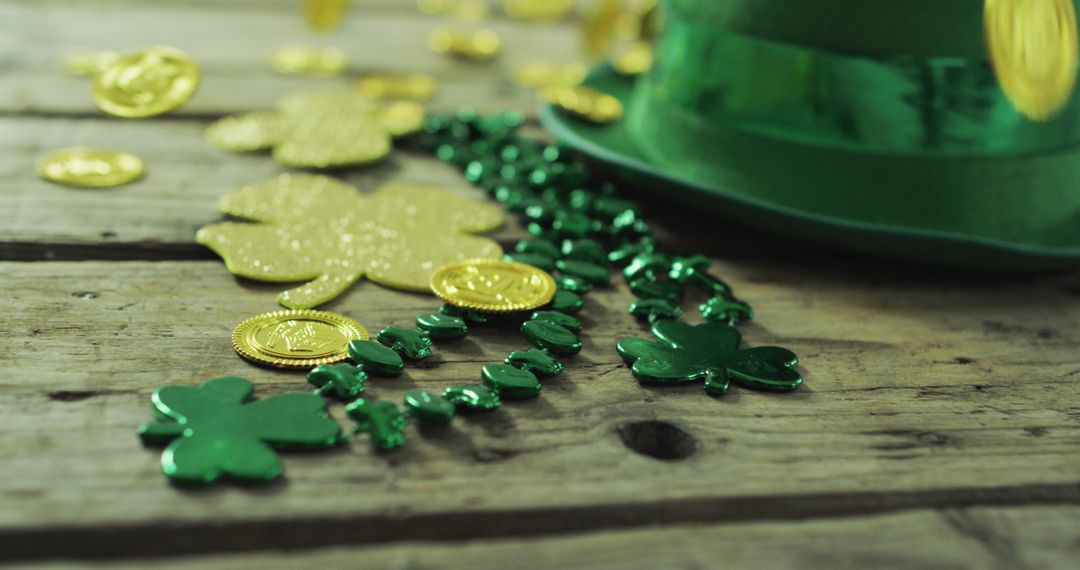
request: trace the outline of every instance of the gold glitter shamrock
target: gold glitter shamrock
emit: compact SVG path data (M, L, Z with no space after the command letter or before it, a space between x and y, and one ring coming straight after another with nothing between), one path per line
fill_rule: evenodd
M501 225L504 216L498 207L465 199L439 188L399 183L386 184L372 194L361 194L353 187L326 176L285 174L267 182L251 185L224 196L219 203L220 210L230 216L258 223L228 222L209 225L197 231L196 241L213 249L224 260L230 273L265 282L313 281L279 294L278 303L292 309L312 308L335 298L363 276L386 287L430 293L429 278L435 269L449 262L475 258L498 258L503 252L494 240L467 234L490 231Z
M409 101L380 102L367 97L358 90L333 90L299 93L282 98L276 112L255 112L224 117L207 128L205 135L208 142L219 149L235 152L246 152L272 149L274 159L285 166L313 169L331 169L373 163L386 157L392 149L391 138L407 136L420 130L425 116L422 105Z

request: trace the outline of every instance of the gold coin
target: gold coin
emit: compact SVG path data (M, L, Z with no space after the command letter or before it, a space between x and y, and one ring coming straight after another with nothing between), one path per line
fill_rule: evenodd
M120 56L117 52L111 51L93 51L91 52L78 52L70 54L65 61L65 68L68 73L75 76L93 76L99 73L118 59Z
M244 321L235 328L232 337L233 347L240 356L252 362L283 368L307 368L342 361L347 357L347 345L354 340L365 340L369 338L368 331L356 321L334 313L311 310L283 310L255 316Z
M541 96L549 103L569 114L584 120L600 124L611 123L620 119L623 114L623 105L617 98L589 87L577 86L575 87L557 87L547 88L541 91Z
M205 138L213 146L219 149L232 152L247 152L270 149L276 144L281 137L281 121L277 113L271 112L254 112L224 117L210 125L205 132Z
M472 32L444 29L439 29L432 32L428 37L428 45L433 51L461 59L476 61L486 61L492 59L499 53L501 42L498 35L493 30L481 30Z
M653 64L653 48L648 42L640 41L635 41L616 51L612 59L612 65L615 71L620 74L626 76L633 76L642 74L650 70Z
M493 259L476 259L450 263L436 269L431 278L431 288L437 296L452 305L478 311L496 313L525 311L535 309L550 302L556 291L555 280L547 273L530 265Z
M1071 98L1076 81L1078 62L1077 24L1073 0L986 0L984 12L984 28L989 55L998 82L1005 94L1020 113L1034 121L1046 121L1061 111Z
M44 157L38 164L39 175L45 180L70 186L99 188L116 186L132 182L144 174L144 162L135 155L120 151L92 148L74 147L58 150Z
M356 84L358 90L365 96L371 98L388 98L409 99L417 101L426 101L432 98L437 88L436 82L431 76L424 74L413 74L409 75L372 75L359 79Z
M303 13L306 22L311 29L321 32L332 32L341 26L348 8L349 0L303 0Z
M507 15L514 19L536 22L556 22L567 16L573 7L573 0L504 0L504 9Z
M587 71L586 66L582 63L554 64L546 62L533 62L519 69L516 75L517 82L526 87L535 88L552 87L550 86L568 87L580 84L585 78Z
M277 72L284 75L305 75L319 77L331 77L341 75L347 67L347 58L341 49L329 47L321 48L306 46L288 46L277 50L272 60L272 68Z
M167 47L155 47L122 56L95 76L92 93L95 104L107 114L125 118L143 118L162 114L174 110L188 101L199 88L201 77L198 65L184 53L176 49Z

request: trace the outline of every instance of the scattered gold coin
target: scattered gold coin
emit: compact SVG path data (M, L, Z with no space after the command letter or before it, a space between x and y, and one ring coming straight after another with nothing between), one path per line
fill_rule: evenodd
M76 52L69 54L65 61L65 69L70 75L79 76L94 76L102 71L120 57L119 53L112 51L89 51L85 52Z
M338 314L312 310L283 310L262 314L245 320L235 328L232 337L233 347L241 357L253 362L281 368L306 368L342 361L347 357L347 345L354 340L368 340L369 333L360 323Z
M615 53L612 59L612 65L616 72L622 75L629 76L639 75L650 70L653 64L653 48L650 43L642 41L634 41L619 49Z
M38 164L38 173L45 180L69 186L100 188L117 186L131 182L142 176L144 172L144 162L135 155L121 151L80 147L74 147L55 151L44 157Z
M517 82L525 87L540 88L556 86L561 87L568 87L580 84L585 78L587 71L585 64L580 63L557 64L546 62L534 62L520 68L516 75Z
M493 259L476 259L450 263L436 269L431 278L431 287L437 296L452 305L477 311L497 313L525 311L538 308L550 302L556 291L554 279L544 271L530 265Z
M436 81L430 76L425 74L411 74L407 75L372 75L359 79L356 84L359 91L368 98L386 98L409 99L417 101L426 101L432 98L437 87Z
M249 152L270 149L280 140L282 128L280 116L274 112L253 112L239 115L229 116L223 118L210 125L205 132L205 138L213 147L232 152Z
M331 32L336 30L341 26L348 8L349 0L303 0L303 12L305 20L310 28L319 32Z
M504 0L504 9L507 15L514 19L536 22L555 22L567 17L574 5L573 0Z
M490 12L488 3L484 0L417 0L417 6L421 12L428 15L450 15L461 19L478 21L486 19Z
M473 32L445 29L439 29L432 32L428 37L428 45L435 52L466 60L477 61L485 61L493 59L499 52L501 44L498 34L491 30L481 30Z
M307 46L288 46L278 50L274 55L272 61L272 68L277 72L284 75L305 75L319 77L331 77L340 75L347 69L347 59L343 51L337 48L327 47L322 48Z
M1020 113L1034 121L1046 121L1061 111L1071 98L1075 86L1078 67L1077 23L1073 0L986 0L984 7L984 27L990 59L999 84L1008 98Z
M559 109L571 115L594 123L603 124L615 122L623 116L623 105L617 98L589 87L578 86L567 88L546 88L541 91L542 98Z
M197 64L182 51L167 47L154 47L122 56L95 76L92 93L95 104L107 114L125 118L142 118L163 114L184 105L194 94L200 85L201 75Z

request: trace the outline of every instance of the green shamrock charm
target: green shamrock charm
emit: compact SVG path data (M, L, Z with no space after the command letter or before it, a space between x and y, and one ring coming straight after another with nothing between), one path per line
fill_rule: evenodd
M693 382L704 379L706 392L713 395L721 395L727 392L731 381L750 389L766 391L793 391L802 384L802 376L793 368L797 363L797 356L789 350L777 347L762 347L740 350L741 334L728 324L710 322L695 326L678 321L656 321L650 329L658 342L635 338L620 339L617 343L617 351L631 366L632 374L643 384L672 384Z
M669 273L672 259L668 256L660 253L644 253L634 257L622 271L627 282L631 282L640 278L645 278L651 280L656 280L657 276Z
M735 299L726 293L711 298L705 303L699 306L699 311L707 321L727 323L733 325L739 322L752 319L754 314L752 308L745 302Z
M223 476L245 481L262 482L273 480L282 474L282 467L274 449L315 449L333 447L341 438L341 428L327 415L325 399L311 393L288 393L250 402L253 392L252 383L241 377L220 377L208 381L198 387L166 386L155 391L152 397L152 408L159 421L143 425L137 433L145 443L168 444L162 455L161 464L165 474L177 482L209 484Z
M505 364L493 364L482 367L482 376L484 384L498 392L499 396L512 399L525 399L539 397L542 387L535 374L529 371Z
M584 279L565 275L560 275L554 278L558 289L578 294L582 294L587 293L593 289L593 285Z
M534 314L531 320L527 321L521 325L520 329L524 336L537 348L546 349L557 355L566 356L577 354L582 348L582 343L575 333L575 329L580 331L581 323L571 317L548 311L542 311ZM570 322L554 319L550 315L558 315L567 318Z
M515 252L525 254L536 254L553 260L560 256L559 250L551 241L542 239L531 239L519 241L515 246Z
M414 329L408 329L392 326L388 326L380 331L376 337L379 342L405 357L415 360L419 360L430 356L432 342L428 333Z
M682 286L674 282L645 278L638 278L628 283L631 292L636 296L643 299L663 299L674 305L679 305L683 296L683 290Z
M470 411L485 411L497 409L502 404L498 395L492 388L483 385L461 386L449 387L441 395L457 407L462 407Z
M584 300L578 295L567 290L560 289L556 291L552 301L549 306L551 310L569 314L577 313L584 305Z
M445 398L425 390L415 389L407 392L404 398L404 404L410 415L424 422L442 425L449 425L455 413L455 405Z
M453 339L465 337L468 333L468 327L463 318L434 313L429 313L416 317L416 324L418 329L427 333L433 339Z
M488 322L490 318L486 314L448 304L444 304L439 307L439 312L446 315L460 318L471 324L484 324Z
M695 255L696 256L676 258L671 264L669 276L675 283L693 285L709 295L723 295L731 292L731 288L724 282L708 273L708 269L711 264L711 260L705 256Z
M320 365L307 374L306 378L308 383L316 387L316 394L323 395L327 392L331 391L341 399L351 400L359 396L365 389L365 383L367 375L364 369L350 364L338 364L334 365Z
M608 267L588 261L569 259L561 259L555 262L556 268L563 274L582 279L596 286L604 286L609 284L610 277Z
M404 430L407 424L407 418L395 404L385 401L373 402L362 399L358 399L345 407L346 413L357 422L355 433L365 432L370 434L372 445L379 451L390 451L405 444L405 435Z
M580 240L565 240L562 244L562 256L566 259L587 261L597 265L606 265L607 261L607 255L599 243L591 239L584 239Z
M645 237L636 242L627 242L608 253L607 259L611 263L619 267L624 267L629 264L638 256L644 254L650 254L655 252L655 243L653 238Z
M578 319L566 314L554 311L537 311L531 314L531 320L544 321L554 325L562 327L575 333L581 332L582 328L582 324Z
M523 370L527 370L539 376L546 377L551 377L556 376L563 371L564 365L545 350L539 349L530 349L526 351L515 351L510 353L505 360L506 364L519 368Z
M375 375L387 377L396 377L403 373L405 366L401 356L397 352L376 342L365 340L355 340L350 342L348 346L349 358L363 367L365 371Z
M633 302L629 307L629 313L637 318L647 320L651 322L661 319L677 319L682 313L681 309L677 306L664 299L640 299Z
M549 257L536 253L510 253L503 256L503 260L521 263L533 266L550 273L555 270L555 260Z

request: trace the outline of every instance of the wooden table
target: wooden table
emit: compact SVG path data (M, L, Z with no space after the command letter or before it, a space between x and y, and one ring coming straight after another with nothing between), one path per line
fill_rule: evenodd
M667 248L716 257L716 268L757 310L757 319L743 327L747 343L787 345L800 355L807 386L795 394L771 395L736 389L720 400L706 397L699 386L650 390L637 385L612 348L617 337L647 334L624 310L632 296L621 285L588 296L584 350L537 400L504 406L499 412L458 420L445 432L408 428L409 444L399 452L377 456L362 438L327 453L285 454L286 480L256 489L223 483L199 491L172 487L160 473L159 450L140 446L134 430L149 418L149 395L162 384L193 385L217 375L246 375L263 396L308 389L301 374L258 369L237 358L227 340L236 322L274 308L279 287L234 279L211 253L192 241L198 227L218 219L214 201L240 185L265 180L281 170L266 156L224 154L202 142L206 123L226 113L269 107L283 93L347 81L286 78L269 71L268 57L281 44L310 40L290 0L0 1L0 245L3 305L0 410L0 558L34 562L65 558L75 565L126 562L140 568L151 561L181 567L257 567L282 562L312 567L473 568L957 567L962 568L1077 567L1080 550L1080 276L1000 277L963 275L847 256L647 205ZM423 37L446 19L419 15L412 2L360 0L344 31L324 41L347 48L357 72L400 70L430 73L442 84L433 109L533 110L533 97L510 81L514 68L540 55L565 62L578 58L573 25L536 26L494 17L489 23L505 39L505 57L489 66L450 62L427 52ZM206 83L196 99L175 115L140 121L106 119L91 105L88 80L66 76L59 63L74 48L131 49L155 43L186 49L202 66ZM135 150L147 161L148 177L134 185L98 192L40 182L32 165L44 152L78 143ZM375 383L379 397L398 400L406 389L477 380L480 366L524 345L515 335L481 330L395 380ZM433 299L362 283L326 307L373 326L405 325L437 305ZM456 172L409 144L387 162L346 176L366 192L386 180L429 182L481 198ZM494 235L506 247L525 234L513 222ZM344 426L350 423L336 403L331 412Z

